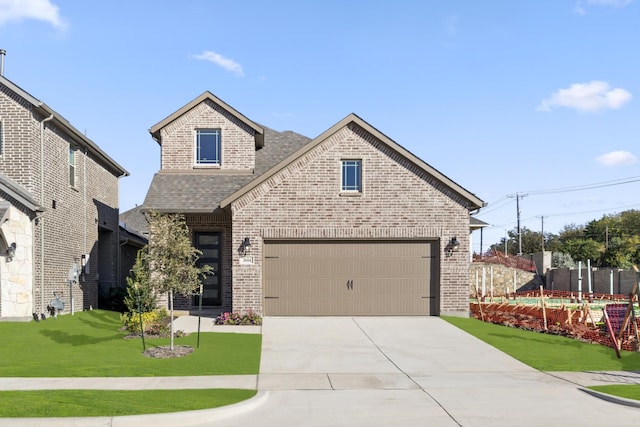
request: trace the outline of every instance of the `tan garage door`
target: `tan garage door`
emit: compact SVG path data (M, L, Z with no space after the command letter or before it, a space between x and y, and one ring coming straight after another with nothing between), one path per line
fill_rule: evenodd
M264 248L265 253L264 268L264 313L271 316L304 315L438 315L439 293L437 270L437 243L429 241L266 241Z

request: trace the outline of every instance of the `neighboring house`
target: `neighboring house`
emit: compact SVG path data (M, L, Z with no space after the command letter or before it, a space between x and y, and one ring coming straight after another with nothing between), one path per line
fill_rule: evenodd
M148 242L148 228L145 217L140 212L141 207L136 207L120 214L120 262L118 276L118 288L126 289L127 284L126 279L130 274L132 268L136 260L138 251L144 247Z
M108 287L117 282L119 243L118 210L118 178L129 174L93 142L52 109L4 77L0 77L0 319L30 319L34 313L38 315L44 314L55 293L62 295L66 313L71 311L71 295L73 291L73 311L98 307L98 283ZM77 283L70 287L68 278L75 272L79 273Z
M483 247L483 229L491 225L487 223L472 216L470 219L470 233L472 233L477 230L480 230L480 255L482 255L483 250L482 245ZM470 260L473 261L473 244L472 235L470 234L470 242L469 241L470 249L469 253L470 255Z
M149 129L161 148L161 169L153 178L142 210L185 214L195 244L203 253L199 263L211 265L216 275L205 279L203 304L210 309L239 311L251 308L265 315L468 315L470 212L482 207L484 202L352 113L313 140L291 132L277 132L255 123L207 91ZM189 310L197 307L197 297L176 299L176 305Z

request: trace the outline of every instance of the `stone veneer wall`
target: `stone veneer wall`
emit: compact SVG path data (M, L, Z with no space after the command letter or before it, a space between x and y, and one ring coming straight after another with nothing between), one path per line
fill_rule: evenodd
M264 239L432 239L440 242L440 313L468 316L469 238L469 214L464 201L449 189L356 125L352 123L339 131L239 199L232 203L233 227L233 247L238 247L244 237L250 237L252 244L249 255L254 257L254 265L240 265L238 254L233 250L233 310L240 310L250 308L262 313L262 264ZM342 159L362 159L362 180L363 190L361 194L340 193L340 167ZM444 255L444 248L453 235L462 243L459 250L449 257Z
M476 297L476 286L477 284L478 294L482 296L482 287L483 271L484 269L485 287L485 296L489 298L491 290L491 282L493 279L493 295L497 297L505 296L508 287L510 293L519 288L534 278L535 273L528 272L523 270L505 266L498 264L491 264L479 262L473 262L471 265L470 276L469 295Z
M30 320L33 306L33 271L32 267L33 259L32 255L33 245L33 228L31 219L27 213L11 206L8 213L8 219L0 226L8 244L16 243L16 253L12 261L7 261L7 256L0 256L0 319Z

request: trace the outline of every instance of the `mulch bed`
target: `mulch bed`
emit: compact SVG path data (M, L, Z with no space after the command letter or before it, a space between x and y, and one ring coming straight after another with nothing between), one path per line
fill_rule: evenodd
M177 346L174 345L173 351L169 346L162 346L149 348L145 350L143 354L148 357L158 358L162 359L183 357L191 354L195 349L191 346L185 346L181 345Z

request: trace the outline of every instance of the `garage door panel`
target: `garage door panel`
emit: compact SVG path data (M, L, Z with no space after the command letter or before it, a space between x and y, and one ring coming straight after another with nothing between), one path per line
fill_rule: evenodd
M265 245L264 286L265 303L264 310L266 315L421 315L437 313L437 303L433 301L439 292L438 279L432 272L437 261L432 255L437 243L430 241L293 241L271 242L267 241Z

